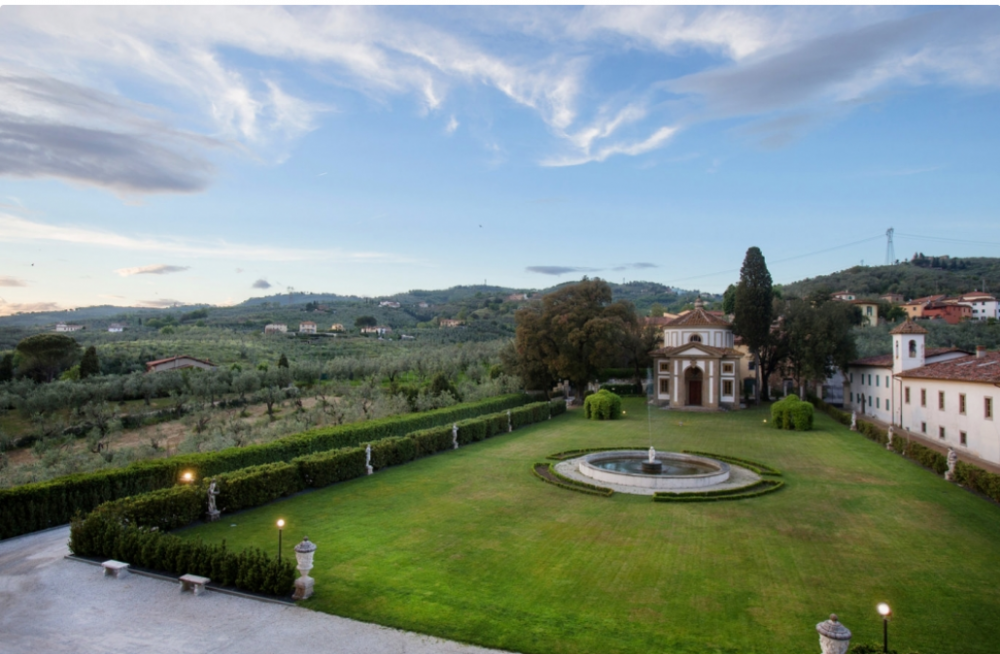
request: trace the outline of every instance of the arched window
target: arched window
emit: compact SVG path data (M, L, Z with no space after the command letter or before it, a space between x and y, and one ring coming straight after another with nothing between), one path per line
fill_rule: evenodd
M698 342L698 343L702 342L701 336L697 334L695 334L690 336L689 341L690 342Z
M916 353L917 347L915 339L911 339L908 346L909 352L909 358L916 358Z

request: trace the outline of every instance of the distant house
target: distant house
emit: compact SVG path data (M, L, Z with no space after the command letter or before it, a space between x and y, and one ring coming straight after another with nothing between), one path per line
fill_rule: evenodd
M945 295L933 295L914 299L902 305L902 307L907 314L908 319L915 319L925 317L923 311L926 306L933 302L938 302L945 299Z
M861 310L863 320L862 324L866 326L877 326L879 318L878 315L878 302L873 300L854 300L850 302Z
M460 326L464 324L464 322L460 320L451 319L447 319L441 318L438 325L442 328L454 328Z
M887 293L880 296L879 299L892 304L901 304L904 302L904 298L902 294L896 293Z
M266 334L287 333L287 325L283 324L272 323L265 326L264 333Z
M997 298L987 293L979 292L975 292L962 295L958 299L958 304L965 304L970 306L972 310L971 320L986 320L990 318L1000 318L998 314L998 302Z
M317 323L310 321L305 321L300 323L299 328L299 333L310 334L317 334Z
M80 325L73 325L60 322L56 325L55 330L57 332L73 332L78 331L84 329L84 326Z
M361 334L376 334L381 336L392 332L391 328L387 326L367 326L361 328Z
M108 326L107 331L111 333L122 333L124 330L124 325L117 323L113 323Z
M401 340L413 340L416 338L413 336L404 334L400 336Z
M430 305L426 302L420 302L419 304L418 302L418 307L424 309L429 308Z
M515 294L508 295L505 299L506 301L511 302L525 301L528 300L528 294L521 293L519 294L515 293Z
M146 373L159 372L169 370L195 368L209 370L217 368L211 362L198 359L185 355L181 355L173 357L149 362L146 363Z
M838 291L831 294L831 298L843 301L852 301L856 299L856 295L846 290L842 291Z
M968 305L955 302L942 301L930 302L923 308L922 317L926 319L940 319L949 324L957 324L963 320L968 320L972 318L972 308Z
M399 302L391 301L381 301L379 304L380 307L397 308L401 306Z
M346 331L344 325L339 323L336 323L332 324L329 331L334 332L342 332Z

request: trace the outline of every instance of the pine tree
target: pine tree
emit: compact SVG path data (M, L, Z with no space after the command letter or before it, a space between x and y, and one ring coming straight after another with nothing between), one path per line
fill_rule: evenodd
M754 357L757 378L755 386L755 403L760 401L761 371L761 352L766 346L770 338L773 315L772 301L773 297L772 278L767 268L764 256L757 246L748 249L740 273L740 281L736 289L734 305L734 332L741 337Z
M86 349L79 365L81 379L100 374L100 365L95 346L91 346Z

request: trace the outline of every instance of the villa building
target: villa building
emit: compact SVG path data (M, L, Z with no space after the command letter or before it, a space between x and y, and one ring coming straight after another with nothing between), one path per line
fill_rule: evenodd
M986 320L992 318L996 319L1000 317L998 314L998 303L997 298L988 293L975 292L962 295L958 299L959 304L969 305L971 309L971 320Z
M265 334L287 333L287 325L283 324L272 323L265 326L264 331Z
M652 352L654 376L654 398L658 404L676 409L714 409L739 407L742 354L734 349L734 337L731 324L721 317L705 311L700 297L695 304L695 309L671 320L663 325L664 341L663 347Z
M149 362L146 363L146 373L160 372L168 370L198 368L198 369L213 370L217 367L210 362L198 359L186 355L182 355Z
M1000 429L994 417L996 400L1000 398L1000 352L989 352L978 346L975 354L954 348L924 349L926 330L909 319L892 331L893 349L891 354L859 360L851 363L845 389L845 410L855 410L994 464L1000 464Z
M61 322L56 325L55 330L57 332L73 332L82 330L85 326L69 324Z
M300 322L299 329L300 334L317 334L317 323L310 321L303 321L305 322Z
M878 313L878 302L871 300L863 300L853 300L850 302L860 309L862 316L862 326L877 326L879 318Z

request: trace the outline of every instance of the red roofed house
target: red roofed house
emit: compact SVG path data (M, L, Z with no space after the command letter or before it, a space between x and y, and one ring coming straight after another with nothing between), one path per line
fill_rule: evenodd
M164 359L148 362L146 364L146 371L147 373L178 369L195 368L210 370L217 367L210 362L198 359L185 355L181 355Z
M923 306L922 317L926 319L940 319L949 324L957 324L963 320L969 320L972 316L972 307L966 304L958 304L957 302L939 301L935 301Z
M734 349L734 339L731 324L721 317L703 309L703 304L700 298L695 302L695 309L670 320L663 325L664 345L651 353L654 369L654 398L658 404L676 409L706 409L739 408L741 375L740 368L741 353Z
M924 349L927 331L909 319L890 332L893 340L892 354L858 360L852 363L845 389L845 409L863 412L971 457L1000 465L1000 435L995 416L996 401L1000 398L1000 352L989 352L979 346L974 354L954 348Z

